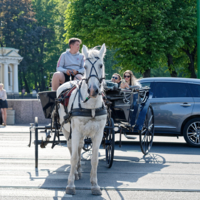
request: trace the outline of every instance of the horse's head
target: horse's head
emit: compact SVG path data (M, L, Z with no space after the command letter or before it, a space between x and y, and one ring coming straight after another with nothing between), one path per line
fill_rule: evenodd
M103 58L105 54L106 50L105 44L104 43L99 51L98 50L94 48L89 50L88 49L85 45L83 45L82 52L84 54L85 60L85 75L84 79L86 80L86 84L88 85L88 91L89 97L94 98L96 98L98 94L102 91L102 84L105 77L105 71L103 62Z

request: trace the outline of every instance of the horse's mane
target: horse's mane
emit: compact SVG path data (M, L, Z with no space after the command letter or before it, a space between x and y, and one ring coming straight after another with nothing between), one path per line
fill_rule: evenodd
M97 46L93 48L88 50L88 58L92 58L99 57L99 50L97 48L99 47ZM106 55L104 53L103 57ZM102 58L102 59L103 59L104 58Z

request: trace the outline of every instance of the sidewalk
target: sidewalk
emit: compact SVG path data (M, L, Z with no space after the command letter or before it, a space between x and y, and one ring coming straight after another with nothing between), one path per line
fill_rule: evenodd
M0 133L29 133L29 129L30 125L26 124L27 125L21 124L23 125L8 125L5 127L1 125L0 126ZM39 126L44 126L44 124L39 124Z

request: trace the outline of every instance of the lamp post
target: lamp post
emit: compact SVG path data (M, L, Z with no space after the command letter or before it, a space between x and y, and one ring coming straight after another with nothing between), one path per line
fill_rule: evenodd
M200 80L200 0L197 0L197 68L198 74L197 76Z

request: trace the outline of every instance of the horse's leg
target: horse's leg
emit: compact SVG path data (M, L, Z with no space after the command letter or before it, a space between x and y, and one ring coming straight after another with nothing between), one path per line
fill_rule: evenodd
M67 141L67 146L69 150L70 154L70 159L72 155L72 143L71 145L72 142L70 138L69 140L70 133L68 132L63 128L62 130ZM77 170L75 173L75 180L79 180L79 175Z
M69 139L70 134L67 130L66 132L66 129L62 128L62 131L67 141L67 146L69 150L70 154L70 158L71 158L72 152L71 143L71 139Z
M91 164L92 166L90 176L90 181L92 185L91 190L93 195L101 195L102 193L99 186L98 185L97 178L97 174L98 158L98 154L100 143L101 145L102 135L100 134L98 135L96 135L92 140L92 155Z
M80 180L82 176L81 159L81 152L84 144L84 140L81 139L79 144L78 153L78 154L79 157L77 166L78 176Z
M71 140L72 140L72 148L71 165L70 173L68 177L68 184L66 188L66 193L69 194L75 194L75 187L74 183L76 170L77 170L78 157L78 149L80 138L78 136L79 134L77 132L73 131L73 136Z

